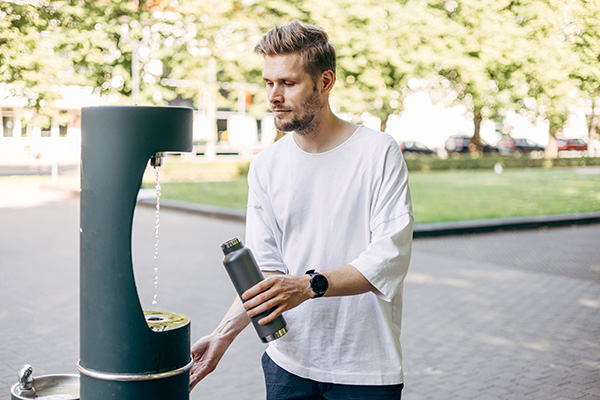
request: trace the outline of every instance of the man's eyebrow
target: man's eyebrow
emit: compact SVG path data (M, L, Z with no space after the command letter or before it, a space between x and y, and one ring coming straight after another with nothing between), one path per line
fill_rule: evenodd
M286 81L295 81L299 78L290 76L291 77L282 77L273 79L266 77L263 76L263 81L277 81L281 82Z

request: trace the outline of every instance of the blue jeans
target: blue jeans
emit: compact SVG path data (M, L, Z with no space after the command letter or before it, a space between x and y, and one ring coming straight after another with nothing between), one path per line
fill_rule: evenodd
M345 385L319 382L299 377L286 371L273 362L265 352L262 357L262 365L264 373L267 393L266 400L400 400L403 384L382 386Z

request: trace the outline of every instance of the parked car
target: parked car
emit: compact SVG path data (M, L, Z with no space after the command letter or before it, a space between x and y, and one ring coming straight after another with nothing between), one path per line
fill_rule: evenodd
M507 155L516 154L529 154L537 152L543 152L545 149L545 147L537 144L528 139L507 137L502 139L498 144L501 154Z
M469 146L471 145L471 137L464 135L453 135L446 140L445 145L445 150L449 153L466 153L470 152ZM490 144L486 143L485 141L481 140L482 149L483 153L499 153L499 148Z
M404 155L420 155L418 154L427 155L432 155L437 154L437 151L432 149L421 143L416 141L402 141L398 143L401 150Z
M558 139L558 151L587 151L587 144L581 139Z

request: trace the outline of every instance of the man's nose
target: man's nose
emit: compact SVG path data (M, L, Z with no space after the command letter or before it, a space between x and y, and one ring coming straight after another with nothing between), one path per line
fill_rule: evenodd
M274 84L268 94L268 99L271 104L280 103L284 102L283 101L283 92L281 86L282 85Z

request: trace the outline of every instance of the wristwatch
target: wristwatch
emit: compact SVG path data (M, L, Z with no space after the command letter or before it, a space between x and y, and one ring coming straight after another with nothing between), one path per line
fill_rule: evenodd
M328 289L328 282L327 278L323 275L317 272L313 269L310 270L306 271L306 275L307 274L311 276L310 284L311 288L315 294L315 298L322 297Z

